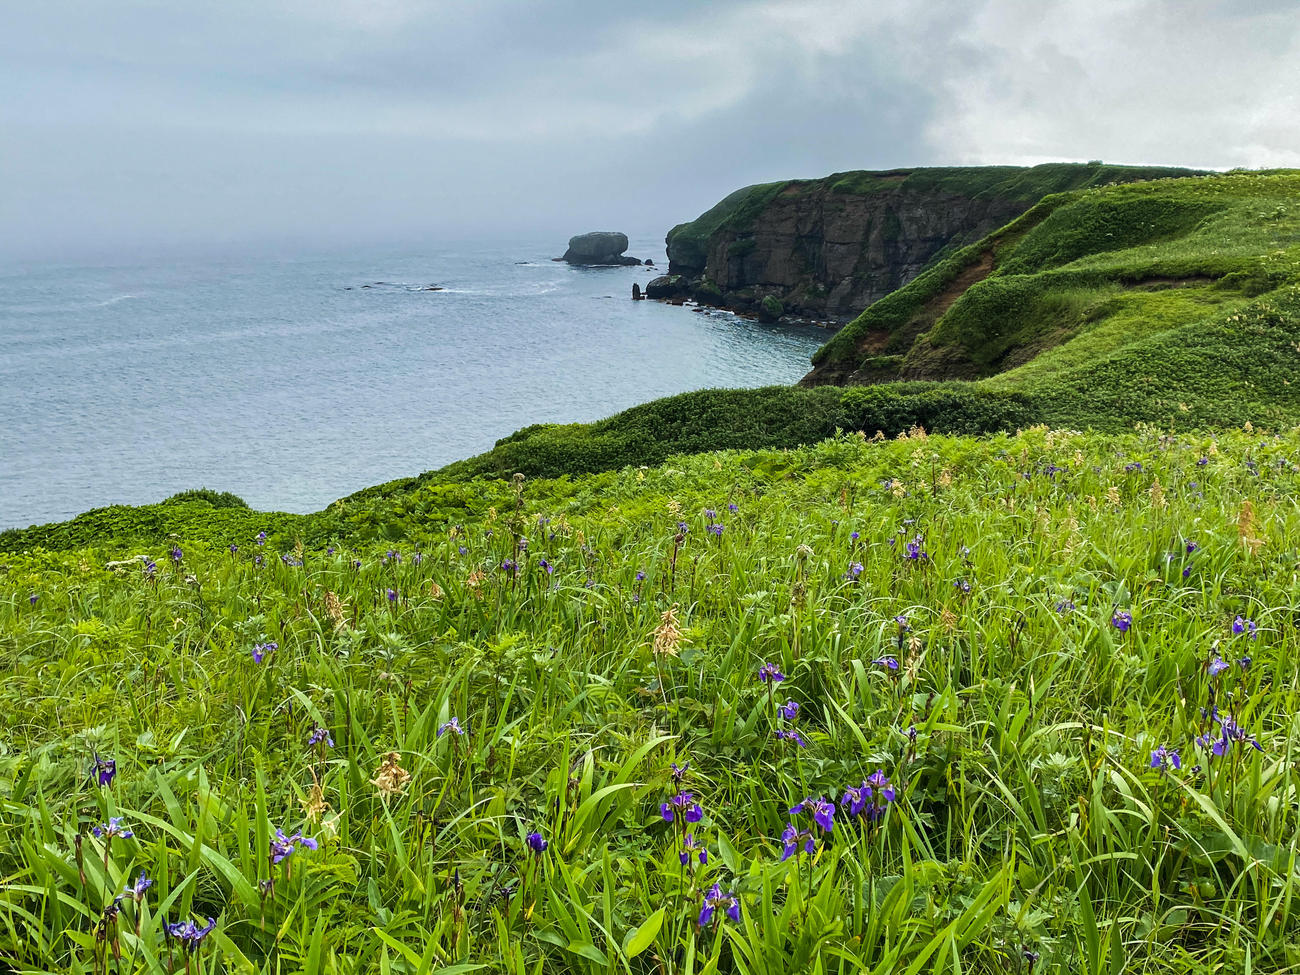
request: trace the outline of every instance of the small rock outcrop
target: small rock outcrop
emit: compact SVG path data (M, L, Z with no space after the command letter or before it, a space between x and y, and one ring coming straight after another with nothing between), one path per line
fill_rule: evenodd
M568 248L562 257L557 260L577 265L590 266L620 265L624 266L641 265L640 259L624 255L630 243L626 234L618 232L591 232L572 237L569 241Z

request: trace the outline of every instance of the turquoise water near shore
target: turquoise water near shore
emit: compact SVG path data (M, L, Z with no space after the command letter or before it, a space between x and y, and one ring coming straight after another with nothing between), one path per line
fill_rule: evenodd
M236 492L256 508L306 512L364 486L434 468L491 447L495 440L529 423L592 420L658 396L707 387L757 386L797 381L828 333L811 326L767 326L725 314L630 300L631 286L662 272L651 267L578 269L550 261L564 242L458 244L412 251L286 256L236 256L13 267L0 271L0 528L57 520L110 503L147 503L198 485ZM661 241L634 240L628 253L665 263Z

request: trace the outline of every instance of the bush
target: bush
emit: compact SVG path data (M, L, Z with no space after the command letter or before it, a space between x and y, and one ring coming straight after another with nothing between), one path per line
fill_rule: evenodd
M179 492L164 500L164 504L192 501L205 502L215 508L249 508L248 504L240 497L230 492L220 492L205 488L200 488Z

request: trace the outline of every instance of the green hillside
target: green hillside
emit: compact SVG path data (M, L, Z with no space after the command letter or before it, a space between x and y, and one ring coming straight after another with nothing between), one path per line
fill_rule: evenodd
M148 544L107 535L76 551L5 555L0 574L0 957L19 972L262 972L777 973L1070 972L1163 975L1292 971L1300 961L1300 808L1296 799L1300 435L1089 435L1041 429L979 438L843 436L800 450L700 454L655 467L534 481L465 484L462 518L448 526L414 503L383 517L400 542L306 543L274 519L192 498L174 503L170 537Z
M1278 349L1259 329L1289 325L1294 286L1300 281L1300 173L1232 174L1107 187L1046 198L1010 225L930 268L909 285L871 306L816 354L808 383L871 383L895 380L996 379L987 388L1015 389L1053 399L1095 393L1100 373L1128 372L1135 361L1151 364L1182 344L1196 345L1204 358L1161 366L1156 381L1167 388L1197 384L1254 348L1256 365L1270 372ZM1273 402L1281 414L1295 408L1294 392L1284 383L1250 396L1256 403ZM1096 422L1103 409L1073 420L1067 407L1056 412L1064 422Z

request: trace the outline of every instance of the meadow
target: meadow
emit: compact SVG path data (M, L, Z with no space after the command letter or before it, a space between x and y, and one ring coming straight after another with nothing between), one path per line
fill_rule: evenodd
M980 437L840 435L807 448L672 455L659 465L558 477L415 484L316 516L259 515L229 498L195 496L145 512L125 532L113 510L74 531L8 534L0 555L0 956L19 972L516 973L1152 973L1279 972L1300 969L1300 804L1293 755L1300 689L1300 431L1078 433L1041 427Z

